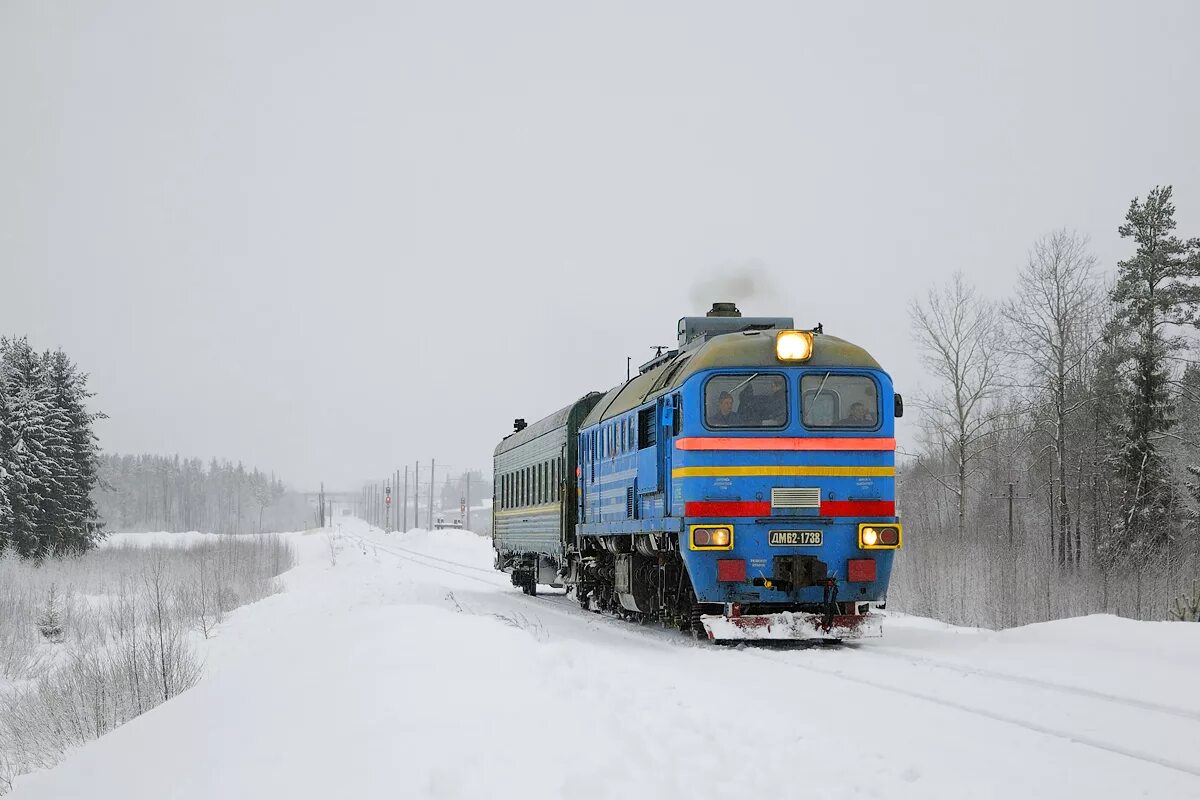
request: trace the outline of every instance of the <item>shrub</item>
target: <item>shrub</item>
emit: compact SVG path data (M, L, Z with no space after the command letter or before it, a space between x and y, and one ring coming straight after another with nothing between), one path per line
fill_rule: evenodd
M200 663L187 638L193 629L207 638L228 611L276 592L276 577L295 563L295 552L282 536L269 536L222 537L180 548L167 545L106 547L75 557L34 562L0 554L0 677L14 682L7 691L0 691L0 795L8 791L16 775L55 764L66 750L98 737L194 685L200 676Z

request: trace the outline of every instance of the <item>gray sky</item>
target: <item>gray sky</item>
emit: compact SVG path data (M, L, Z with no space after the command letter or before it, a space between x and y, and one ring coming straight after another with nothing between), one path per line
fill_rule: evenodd
M0 330L66 349L92 376L105 450L241 458L305 487L322 480L345 488L418 458L489 469L491 449L518 415L533 420L591 389L607 389L659 344L672 344L676 318L734 298L746 314L789 314L868 347L910 394L922 378L908 335L906 301L961 268L992 297L1004 295L1033 238L1064 224L1088 234L1107 269L1129 251L1115 233L1130 199L1159 183L1174 183L1181 234L1200 235L1199 3L1027 4L454 3L46 2L0 0ZM755 297L705 297L717 271L748 264L763 278Z

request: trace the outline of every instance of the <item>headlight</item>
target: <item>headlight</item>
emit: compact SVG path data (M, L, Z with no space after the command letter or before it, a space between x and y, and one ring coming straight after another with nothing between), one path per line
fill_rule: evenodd
M902 543L902 527L898 524L860 524L859 529L859 549L898 549Z
M690 530L690 547L694 550L732 550L733 538L733 527L728 525L693 525Z
M785 330L777 333L776 344L777 359L784 361L804 361L811 357L813 349L813 335L810 331Z

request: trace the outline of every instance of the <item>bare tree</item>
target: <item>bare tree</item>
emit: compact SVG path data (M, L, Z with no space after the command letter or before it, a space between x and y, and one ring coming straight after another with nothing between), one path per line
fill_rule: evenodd
M1039 239L1030 251L1026 265L1019 273L1015 296L1003 305L1002 314L1015 328L1006 340L1014 344L1013 353L1021 363L1033 396L1024 395L1030 403L1048 402L1050 434L1054 456L1054 474L1056 509L1052 509L1051 547L1061 565L1079 561L1079 542L1071 543L1072 516L1067 477L1072 460L1068 439L1068 419L1088 403L1088 397L1070 397L1070 386L1080 384L1080 369L1088 364L1088 353L1100 335L1093 326L1096 306L1100 299L1095 258L1089 250L1087 237L1062 228ZM1057 544L1054 535L1054 516L1057 523Z
M926 421L955 465L954 484L938 481L955 495L957 502L957 529L960 539L964 536L966 524L966 496L971 464L982 452L985 438L994 428L996 414L992 405L1002 386L1003 355L999 348L1000 319L994 304L979 297L960 271L942 288L931 289L923 302L914 300L910 307L910 318L914 337L922 353L922 360L936 381L936 387L921 394L917 404L925 412Z

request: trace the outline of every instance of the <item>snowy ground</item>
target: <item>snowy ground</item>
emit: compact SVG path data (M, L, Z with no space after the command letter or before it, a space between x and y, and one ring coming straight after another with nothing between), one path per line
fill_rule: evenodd
M916 618L892 617L882 640L857 646L790 651L721 648L694 644L678 634L588 614L560 594L527 598L492 570L488 540L459 531L386 535L355 520L342 520L345 537L334 567L325 534L296 535L302 564L285 576L288 591L234 612L208 646L206 678L194 689L76 752L54 770L18 779L13 798L154 798L588 798L765 796L839 798L1200 798L1200 625L1139 623L1095 616L998 633L952 628Z

